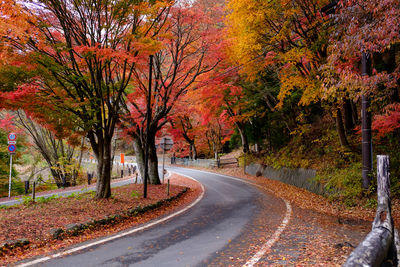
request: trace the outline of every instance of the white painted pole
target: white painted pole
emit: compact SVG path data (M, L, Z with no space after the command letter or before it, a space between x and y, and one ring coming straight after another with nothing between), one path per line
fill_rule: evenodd
M10 199L11 195L11 183L12 179L11 181L12 175L12 154L10 154L10 167L9 182L9 189L8 196Z

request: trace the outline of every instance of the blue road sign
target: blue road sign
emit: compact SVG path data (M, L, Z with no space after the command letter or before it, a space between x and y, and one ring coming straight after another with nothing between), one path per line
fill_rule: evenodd
M12 144L10 144L9 146L8 144L8 149L9 153L15 153L16 149L16 145Z

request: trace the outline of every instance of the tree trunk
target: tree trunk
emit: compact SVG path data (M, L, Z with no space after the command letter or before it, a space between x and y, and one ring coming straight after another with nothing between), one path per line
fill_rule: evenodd
M159 178L158 171L158 162L155 144L155 136L151 137L150 136L149 149L149 163L148 180L149 184L159 184L161 183ZM144 180L144 167L145 163L144 156L144 151L142 143L140 139L138 138L134 138L133 145L134 143L134 149L136 157L136 161L138 166L138 169L140 173L143 180Z
M133 144L135 153L138 170L140 173L143 180L144 180L144 166L145 162L144 157L144 152L142 144L139 138L134 138L133 140Z
M349 144L346 135L343 123L342 116L340 108L337 108L336 119L336 126L339 136L340 142L343 147L349 147Z
M350 133L353 129L354 128L352 111L351 100L347 99L346 98L344 105L343 104L344 112L344 122L346 133Z
M193 160L193 148L191 143L189 143L189 159L192 160Z
M156 148L155 143L155 132L154 135L151 131L149 138L148 136L149 148L149 183L157 185L157 184L161 184L159 177L158 168L158 161Z
M111 185L110 187L111 179L111 138L106 138L98 141L98 149L99 153L96 155L98 163L97 168L97 175L96 194L96 198L100 199L101 198L109 198L111 195Z
M352 110L353 124L355 125L359 123L358 113L357 106L354 102L354 101L349 102L351 103Z
M197 158L197 151L196 147L194 143L194 140L192 144L191 145L191 146L193 153L193 159L196 160Z
M242 146L244 154L249 152L249 146L248 141L246 133L245 135L244 125L240 123L236 123L237 128L239 132L241 139Z

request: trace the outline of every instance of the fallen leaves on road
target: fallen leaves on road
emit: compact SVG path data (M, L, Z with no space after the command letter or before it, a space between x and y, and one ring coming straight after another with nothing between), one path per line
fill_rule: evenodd
M138 206L144 206L155 203L160 200L168 198L166 191L166 185L148 185L148 198L136 197L137 194L142 195L143 185L134 184L112 189L113 197L109 199L95 200L92 193L86 193L72 197L56 199L46 203L37 203L32 205L0 210L0 243L10 239L28 238L32 243L23 248L16 248L8 252L0 258L0 265L43 254L91 239L111 234L149 221L172 212L194 201L201 192L199 184L189 179L176 175L172 175L171 180L170 196L176 195L186 187L190 188L183 196L157 209L124 220L112 225L105 225L86 230L78 236L69 236L62 240L52 240L49 234L51 228L62 228L69 224L84 223L90 220L103 218L107 216L116 214Z
M289 201L293 206L293 213L291 221L282 234L279 240L256 266L341 266L353 249L351 246L357 246L371 228L371 222L375 215L375 208L357 207L349 208L338 202L331 202L324 197L297 187L263 177L257 177L249 175L243 173L243 168L235 167L216 169L209 169L194 167L194 169L199 169L241 178L254 183L277 196ZM245 250L244 260L232 260L232 266L240 266L262 247L263 242L253 241L253 254ZM400 220L399 214L400 206L395 200L394 205L395 220L399 226ZM268 217L265 221L266 232L268 230ZM222 264L228 264L224 260Z

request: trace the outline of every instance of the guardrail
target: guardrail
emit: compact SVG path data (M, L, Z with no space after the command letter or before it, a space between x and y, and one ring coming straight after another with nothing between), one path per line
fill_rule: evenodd
M224 159L219 159L212 161L210 165L211 167L215 167L219 168L228 165L234 165L238 167L239 166L239 162L238 159L234 158L228 158Z
M378 204L376 214L372 226L372 230L350 255L344 264L343 267L362 266L398 266L399 260L400 245L398 233L394 226L393 220L391 214L390 187L389 156L385 155L377 155L377 168Z

